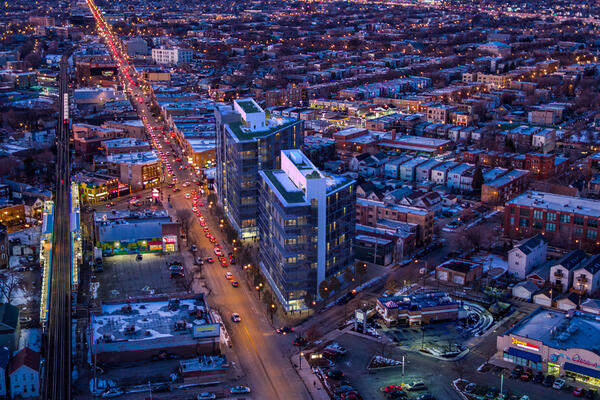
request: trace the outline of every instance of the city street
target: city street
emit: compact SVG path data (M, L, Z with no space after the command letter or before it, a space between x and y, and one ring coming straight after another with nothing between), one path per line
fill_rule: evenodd
M225 279L225 272L232 269L223 269L216 263L204 265L203 274L210 289L208 300L212 307L220 312L231 335L233 346L245 372L248 385L252 388L254 397L258 399L288 399L293 392L294 399L310 399L310 396L291 364L288 357L280 351L278 346L273 346L273 340L276 335L266 316L263 305L244 283L237 288L232 287L231 282ZM178 147L165 142L167 136L160 134L160 129L163 125L151 112L149 105L153 101L149 90L140 89L146 84L132 84L129 72L133 69L127 64L125 55L117 52L118 46L111 46L114 58L121 59L120 70L122 78L130 78L130 84L126 85L133 103L152 137L151 141L163 161L163 166L167 171L165 180L183 182L195 180L195 174L191 168L180 170L171 166L177 157L181 158L181 165L186 166L186 159ZM173 216L177 216L176 209L191 208L190 201L183 196L197 186L193 185L179 192L171 192L163 186L163 205ZM202 248L206 256L213 255L213 246L204 236L199 224L196 220L190 227L187 240L189 246L193 243ZM216 221L208 219L211 231L221 244L226 255L229 249L217 227ZM230 317L233 312L239 313L242 319L240 323L232 323ZM166 156L159 149L175 148L176 153ZM100 13L94 13L100 25L107 26L106 22L100 19ZM243 277L238 277L234 269L234 276L241 281ZM244 260L239 260L238 265L243 265ZM191 265L186 265L189 274ZM169 196L171 205L167 204Z

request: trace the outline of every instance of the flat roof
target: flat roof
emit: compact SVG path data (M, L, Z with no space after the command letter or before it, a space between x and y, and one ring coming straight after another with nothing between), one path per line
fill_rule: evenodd
M549 310L540 307L524 318L513 327L506 331L505 335L516 335L543 342L547 346L560 349L579 348L588 350L600 355L600 316L578 311L575 311L570 318L568 313L555 310Z
M508 205L513 205L526 206L535 208L539 208L566 213L571 213L596 217L600 217L600 201L570 196L554 194L550 193L533 191L528 191L507 202Z
M286 118L272 118L266 120L268 124L264 129L256 130L245 128L242 122L238 122L227 124L225 125L230 132L240 141L249 141L268 136L293 125L301 123L302 120Z
M208 308L202 297L202 295L194 298L178 299L180 305L174 309L169 307L169 301L144 301L114 304L103 304L101 314L92 314L93 339L95 343L98 339L106 341L107 337L111 341L137 341L176 336L191 335L195 326L212 324L213 321ZM181 323L180 329L175 329L176 322L184 321L185 329ZM192 314L195 309L199 311Z

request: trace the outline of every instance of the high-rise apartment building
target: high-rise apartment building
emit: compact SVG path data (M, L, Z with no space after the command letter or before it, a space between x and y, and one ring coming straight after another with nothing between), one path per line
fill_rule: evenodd
M258 223L260 238L261 267L279 300L287 311L303 309L312 305L305 302L307 292L313 300L318 298L318 287L321 282L339 274L354 263L353 246L355 227L355 206L356 198L355 181L342 176L328 175L318 170L299 149L281 151L281 168L273 170L259 170L259 181Z
M280 154L281 150L299 148L303 142L303 121L290 118L268 118L262 108L251 98L234 100L233 106L217 107L215 111L217 140L216 147L216 160L217 164L216 179L219 200L230 222L242 240L256 240L258 236L257 216L258 200L258 171L276 169L280 167L281 158Z

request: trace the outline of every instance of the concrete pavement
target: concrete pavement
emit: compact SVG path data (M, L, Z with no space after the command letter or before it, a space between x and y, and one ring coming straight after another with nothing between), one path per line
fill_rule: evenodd
M239 260L237 265L223 268L217 263L211 264L204 263L202 274L210 294L208 300L213 308L220 312L232 340L233 348L245 373L238 383L246 383L252 388L254 397L264 399L311 399L311 395L293 367L289 359L280 349L279 343L282 339L275 332L266 316L265 307L243 283L237 288L232 287L231 282L224 277L226 271L231 271L237 280L245 280L238 267L244 264L244 260ZM212 245L206 238L195 216L188 233L188 245L195 244L204 251L205 257L214 256ZM190 186L180 192L172 193L170 201L172 208L165 204L165 208L175 217L177 208L191 208L191 201L184 198L184 193L194 189ZM222 246L225 254L231 250L219 229L215 219L206 208L201 208L211 232ZM232 323L229 316L234 312L239 313L243 321L238 324ZM187 268L192 268L193 258L189 255L185 257Z

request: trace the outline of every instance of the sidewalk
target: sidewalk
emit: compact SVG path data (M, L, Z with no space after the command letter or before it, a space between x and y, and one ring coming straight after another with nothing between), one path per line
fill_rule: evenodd
M296 368L296 371L303 382L306 388L310 394L313 400L329 400L330 398L321 381L313 372L307 361L300 356L300 352L290 357L290 361L293 365L297 365L296 363L301 359L301 368Z

